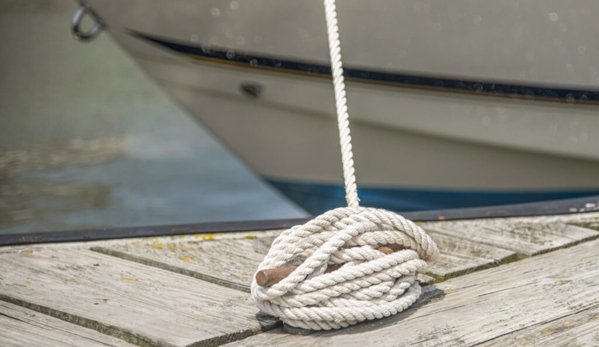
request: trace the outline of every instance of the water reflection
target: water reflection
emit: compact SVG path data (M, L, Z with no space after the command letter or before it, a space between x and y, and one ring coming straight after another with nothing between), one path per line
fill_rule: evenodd
M306 214L261 181L205 132L184 112L172 103L106 35L102 35L91 45L83 45L73 40L66 25L77 5L73 2L47 0L35 2L0 2L0 39L5 47L0 52L0 201L0 234L41 231L205 222L212 221L298 217Z
M68 142L51 145L33 145L10 149L0 149L0 230L9 230L34 221L48 229L66 229L70 226L54 217L59 214L64 214L80 211L104 209L111 205L110 193L113 185L99 182L94 183L76 182L54 182L41 179L22 179L29 173L56 170L71 166L86 166L99 165L124 156L124 148L122 139L116 138L105 138L96 140L87 140L75 139ZM77 225L81 227L98 227L102 225L92 223Z

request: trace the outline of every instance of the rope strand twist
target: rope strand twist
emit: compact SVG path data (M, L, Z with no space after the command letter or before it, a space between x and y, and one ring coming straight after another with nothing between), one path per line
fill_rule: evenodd
M324 0L327 27L345 184L347 207L331 210L302 225L286 230L276 238L258 270L298 266L291 274L271 287L261 287L253 280L251 287L251 295L257 306L264 312L278 317L290 326L306 329L319 330L339 329L364 321L391 316L406 309L416 301L422 292L415 275L427 272L427 261L433 261L440 255L436 244L422 228L401 216L386 210L360 207L355 176L349 121L336 12L335 0ZM382 253L378 248L386 245L399 245L406 249L389 254ZM336 265L340 266L336 271L325 273L327 267Z
M330 56L337 115L344 179L346 195L346 199L349 207L355 207L359 206L359 201L356 182L350 131L348 110L340 45L339 33L336 9L335 0L324 0Z

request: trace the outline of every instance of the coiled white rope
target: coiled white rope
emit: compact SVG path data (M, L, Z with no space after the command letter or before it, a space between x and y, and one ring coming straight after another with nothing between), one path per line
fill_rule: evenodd
M324 0L340 139L346 195L348 207L331 210L302 225L284 231L273 243L269 252L257 271L298 266L290 275L270 287L260 287L254 278L251 288L252 297L257 306L264 312L278 317L290 326L315 330L337 329L368 320L391 316L411 306L421 294L421 288L415 280L417 274L427 272L427 261L433 261L440 255L437 246L422 228L399 215L386 210L360 207L356 184L338 28L335 0ZM377 249L386 245L399 245L405 248L389 255ZM326 268L333 265L342 266L333 272L325 273Z

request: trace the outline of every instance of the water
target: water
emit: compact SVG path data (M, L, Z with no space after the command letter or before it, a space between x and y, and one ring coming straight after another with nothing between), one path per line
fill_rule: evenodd
M262 181L181 110L105 35L90 44L77 43L70 35L68 24L76 5L67 1L38 1L27 2L0 1L0 40L5 45L0 52L0 203L0 233L19 233L24 232L237 220L304 217L306 213Z

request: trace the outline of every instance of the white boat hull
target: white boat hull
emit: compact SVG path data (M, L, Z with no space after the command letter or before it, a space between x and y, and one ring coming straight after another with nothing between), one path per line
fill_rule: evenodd
M466 205L497 203L489 197L513 197L504 202L517 202L540 198L576 196L599 193L599 113L599 75L591 57L599 56L599 46L593 42L599 33L592 13L599 14L599 3L585 1L479 2L460 0L448 2L343 2L339 6L344 61L349 70L348 94L358 180L361 188L407 194L418 192L440 193L448 202L441 204L407 203L397 208L463 207L458 196L471 196ZM112 0L91 0L90 5L107 24L112 35L167 91L251 167L298 201L298 189L338 197L338 191L306 188L314 184L327 188L341 185L341 169L331 82L326 73L328 57L321 1L284 2L271 0L254 2L133 0L125 3ZM452 205L450 193L459 193Z

